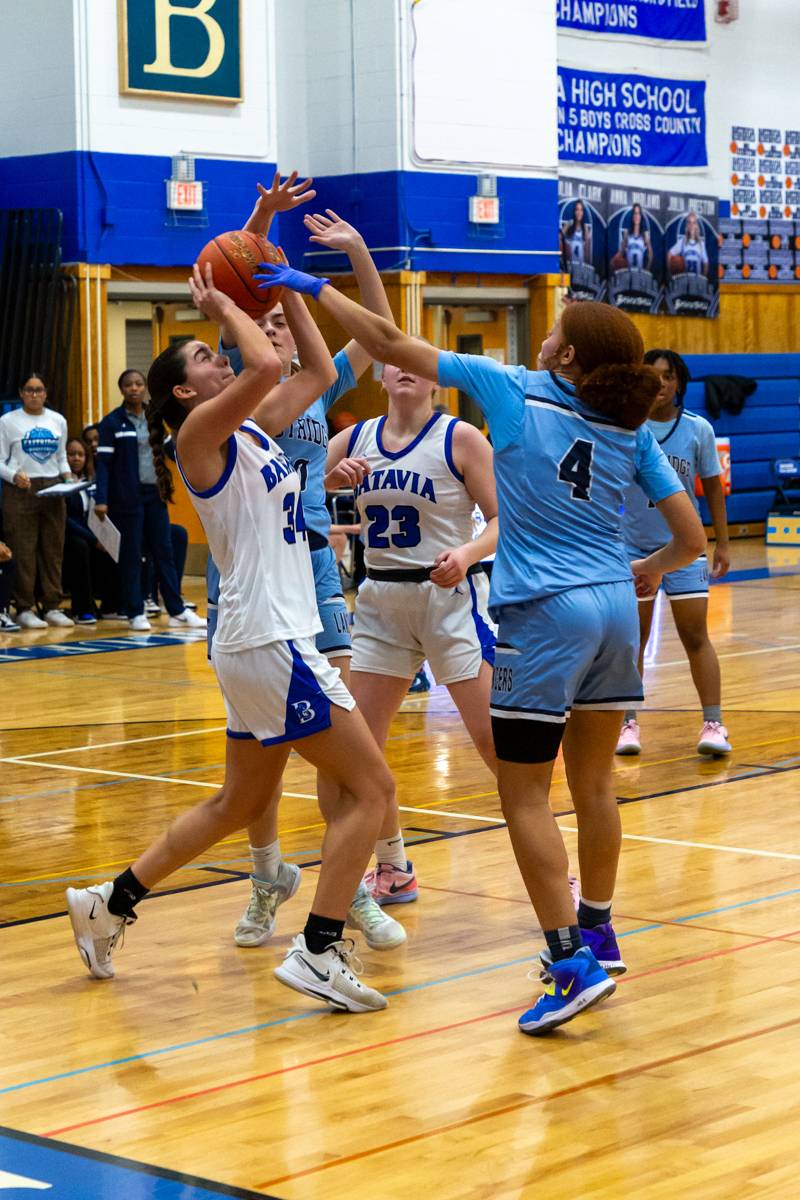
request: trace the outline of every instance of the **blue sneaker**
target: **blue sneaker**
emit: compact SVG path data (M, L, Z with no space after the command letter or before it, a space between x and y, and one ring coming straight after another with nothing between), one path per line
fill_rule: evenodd
M545 993L532 1008L521 1016L518 1023L521 1031L533 1036L540 1036L575 1017L581 1012L609 996L616 990L616 985L599 964L589 946L582 946L572 957L554 962L549 969L549 973L545 978Z
M428 692L431 688L431 684L423 665L417 673L408 690L410 694Z
M590 948L599 964L608 975L622 975L627 971L627 967L622 958L613 928L610 921L590 929L581 927L581 933L584 944ZM549 951L545 948L541 951L539 956L545 975L549 972L552 962Z

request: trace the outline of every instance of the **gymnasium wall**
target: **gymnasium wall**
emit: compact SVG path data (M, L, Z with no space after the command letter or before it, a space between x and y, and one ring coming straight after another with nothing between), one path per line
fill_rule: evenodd
M738 124L800 128L800 89L797 85L797 46L800 28L797 0L741 0L739 20L725 26L713 22L713 5L707 2L708 46L702 49L687 49L674 42L666 46L617 37L579 37L561 29L558 39L558 57L562 65L581 66L601 71L632 71L659 76L708 80L706 92L708 169L646 171L648 183L655 188L674 186L730 200L731 190L731 125ZM605 182L636 183L639 172L634 168L593 167L580 163L580 173Z

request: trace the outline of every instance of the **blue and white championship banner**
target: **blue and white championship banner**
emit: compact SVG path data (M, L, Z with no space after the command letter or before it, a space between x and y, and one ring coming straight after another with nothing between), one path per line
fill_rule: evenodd
M681 45L703 45L707 42L705 0L556 0L557 23L559 30L598 35L615 35Z
M664 78L646 75L600 72L563 66L558 67L558 128L559 160L663 168L699 168L708 166L706 140L705 81Z

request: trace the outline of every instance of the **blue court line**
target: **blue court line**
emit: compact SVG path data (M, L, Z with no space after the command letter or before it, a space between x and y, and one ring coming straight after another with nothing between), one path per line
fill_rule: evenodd
M15 1084L0 1088L0 1096L110 1068L165 1055L273 1028L292 1024L325 1014L318 1010L313 1010L184 1042ZM530 963L537 957L534 951L521 957L384 992L387 997L395 997ZM669 924L684 923L704 917L800 894L800 887L688 915L674 920ZM616 937L623 938L665 928L664 923L656 922L619 933Z
M800 571L788 569L784 570L774 569L767 567L762 567L729 571L722 579L709 579L709 584L715 586L723 584L766 579L774 579L799 575Z

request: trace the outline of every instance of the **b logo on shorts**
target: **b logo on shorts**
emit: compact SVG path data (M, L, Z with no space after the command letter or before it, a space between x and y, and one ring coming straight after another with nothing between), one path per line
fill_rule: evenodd
M314 709L308 701L301 701L292 703L297 719L300 724L305 724L315 719L316 713Z

